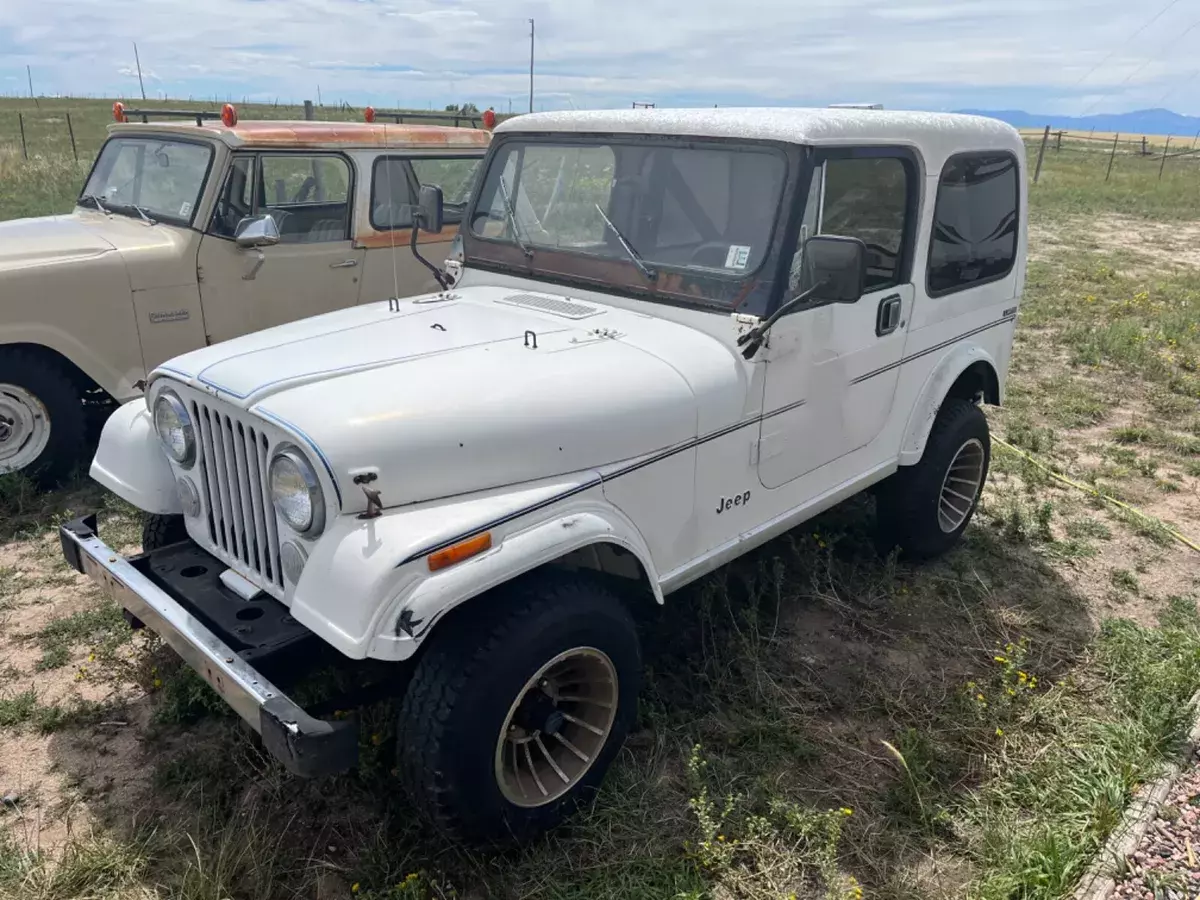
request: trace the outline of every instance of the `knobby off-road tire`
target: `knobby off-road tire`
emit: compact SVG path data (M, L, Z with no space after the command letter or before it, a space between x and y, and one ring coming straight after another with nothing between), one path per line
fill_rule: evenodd
M981 409L970 401L953 398L944 402L933 425L922 458L916 465L902 468L882 485L877 495L880 549L886 553L897 547L909 558L926 559L941 555L958 541L974 513L987 476L990 460L990 437L987 421Z
M0 473L20 471L35 479L43 487L52 487L64 478L82 461L85 432L85 415L77 387L58 366L36 354L20 350L0 352Z
M145 514L143 519L142 540L142 551L148 553L162 547L181 542L188 539L183 516L175 515Z
M640 651L634 623L616 594L600 578L545 570L526 576L468 602L471 606L434 630L400 706L397 729L398 772L403 786L436 826L456 839L491 846L527 839L556 825L594 794L634 721L641 674Z

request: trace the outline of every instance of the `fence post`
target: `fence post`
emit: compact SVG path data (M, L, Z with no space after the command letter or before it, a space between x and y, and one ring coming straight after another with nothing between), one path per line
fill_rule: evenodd
M1110 176L1117 146L1117 143L1119 139L1119 133L1115 133L1113 144L1105 180L1107 182Z
M73 132L73 128L69 110L66 114L66 122L68 129L70 140L75 161L78 162L78 154L77 147Z
M1147 139L1144 134L1141 139L1141 152L1144 157L1149 154L1147 146Z
M1160 168L1158 176L1158 179L1161 180L1169 147L1171 136L1169 135L1166 142L1160 164Z
M1033 181L1036 185L1040 177L1040 173L1042 169L1043 158L1050 133L1050 126L1048 125L1044 129L1043 138L1040 147Z
M24 160L28 160L28 155L25 131L23 121L23 114L19 112L18 114L23 156Z
M1061 150L1062 141L1064 133L1064 130L1058 130L1056 137L1056 152Z
M313 104L311 100L304 100L304 119L311 122L315 118Z

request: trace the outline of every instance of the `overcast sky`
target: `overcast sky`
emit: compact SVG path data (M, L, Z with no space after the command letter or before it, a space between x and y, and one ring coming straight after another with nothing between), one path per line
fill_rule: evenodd
M831 0L440 0L0 0L0 94L26 93L26 63L39 93L129 97L138 93L131 40L137 40L149 95L295 100L317 99L318 85L326 102L424 107L468 100L500 110L528 108L529 17L537 22L535 107L622 107L637 99L664 105L799 105L870 100L892 107L1016 109L1071 115L1161 106L1200 114L1200 0Z

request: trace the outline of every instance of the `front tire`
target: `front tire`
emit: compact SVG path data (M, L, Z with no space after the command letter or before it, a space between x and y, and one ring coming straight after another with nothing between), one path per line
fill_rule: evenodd
M635 719L641 671L639 643L632 619L616 595L597 578L544 571L519 579L471 602L477 607L441 625L421 658L401 705L398 724L398 769L405 788L445 833L470 843L491 844L528 839L556 825L594 794Z
M44 487L52 486L69 474L82 458L85 429L84 411L78 389L61 369L38 354L16 350L0 354L0 474L20 471L36 479Z
M142 551L147 553L188 539L185 523L182 515L167 515L146 513L143 519L142 540Z
M966 400L951 397L944 402L933 425L921 460L914 466L902 468L882 485L877 497L880 550L889 551L898 546L909 557L923 559L933 558L949 550L960 538L975 512L990 465L990 435L987 421L980 407Z

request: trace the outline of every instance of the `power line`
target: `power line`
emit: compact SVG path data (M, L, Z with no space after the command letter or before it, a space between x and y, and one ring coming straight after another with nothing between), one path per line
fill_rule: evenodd
M1200 19L1197 19L1156 54L1146 59L1121 82L1087 107L1080 115L1085 115L1130 81L1135 76L1145 69L1150 63L1160 59L1180 41L1200 24Z
M1104 58L1074 84L1078 86L1111 59L1117 52L1125 47L1135 37L1155 22L1180 1L1178 0L1170 0L1156 15L1124 39L1118 46L1113 48Z

